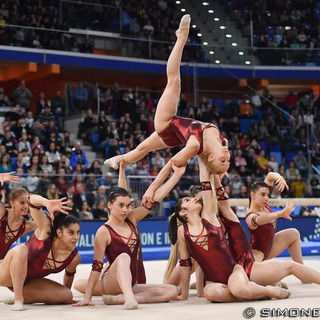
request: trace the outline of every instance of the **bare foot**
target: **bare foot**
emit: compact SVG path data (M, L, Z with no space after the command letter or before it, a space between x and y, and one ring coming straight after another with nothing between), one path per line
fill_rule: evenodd
M111 167L116 170L117 170L121 161L122 155L119 155L108 159L104 161L104 165L107 167Z

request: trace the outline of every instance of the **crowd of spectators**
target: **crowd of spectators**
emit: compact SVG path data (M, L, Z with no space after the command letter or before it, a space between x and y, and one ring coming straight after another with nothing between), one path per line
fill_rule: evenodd
M257 0L252 1L244 0L234 0L228 2L227 8L233 12L238 12L237 19L239 24L247 29L251 20L253 24L253 37L254 46L258 47L265 48L256 52L263 64L272 65L319 65L319 51L312 51L309 49L320 49L320 26L319 22L320 14L320 6L318 1L314 0L307 1L293 0L287 1L281 0L277 1ZM286 50L273 50L276 48L288 49Z
M106 218L106 191L116 183L116 175L109 173L102 177L102 159L127 152L134 148L154 131L153 121L160 93L141 91L137 88L120 89L118 82L107 88L97 83L92 87L100 89L100 96L93 94L91 99L100 99L100 114L96 115L89 106L97 104L87 99L81 102L82 109L87 111L84 120L79 124L78 141L72 141L68 131L63 131L61 114L66 110L61 91L47 100L45 93L40 93L35 108L30 108L30 100L34 93L29 90L26 83L22 81L18 87L10 94L0 87L1 98L10 106L0 126L0 173L15 170L21 178L19 185L50 198L66 197L73 208L72 213L84 219ZM291 88L283 101L277 101L265 87L261 97L256 94L248 93L240 100L227 100L202 98L198 106L191 105L181 93L178 110L179 115L217 124L224 136L228 139L232 156L228 179L224 178L223 183L231 197L247 197L247 188L253 180L263 179L268 172L275 171L284 176L290 186L290 190L281 196L287 197L320 197L320 186L318 177L310 175L309 155L314 166L320 166L320 120L318 111L320 100L309 90L296 93ZM137 180L135 184L142 186L134 196L138 199L161 169L180 148L169 148L150 153L142 160L126 167L126 173L131 175L146 176ZM188 161L185 176L169 196L168 200L173 200L186 193L189 187L199 181L199 169L196 157ZM101 154L89 164L80 139ZM271 105L275 102L291 115L286 116ZM6 185L3 192L7 192L14 185ZM274 190L272 196L277 197L281 195ZM84 86L80 83L79 87L82 91Z
M139 58L149 58L167 60L170 50L168 43L175 41L174 31L178 28L181 16L181 12L176 9L175 1L170 0L164 1L148 0L138 1L134 0L116 1L109 1L107 6L95 1L62 2L61 6L57 5L55 1L49 0L25 0L22 5L20 1L3 0L0 5L0 45L8 45L77 52L92 53L95 46L94 37L82 36L67 32L70 28L95 30L119 33L123 36L142 40L132 42L135 47L133 51ZM184 60L201 61L200 42L197 29L191 29L189 39L193 45L186 48L184 55ZM150 57L149 48L149 42L143 40L152 40L152 51ZM11 24L17 27L6 26Z

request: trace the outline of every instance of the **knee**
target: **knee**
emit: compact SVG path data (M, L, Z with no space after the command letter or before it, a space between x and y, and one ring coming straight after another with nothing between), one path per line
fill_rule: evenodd
M28 247L24 245L19 245L12 249L13 251L13 255L15 259L21 261L21 262L26 261L27 261L28 257L29 251Z
M173 76L168 79L168 83L167 85L172 88L176 90L180 90L181 85L181 81L180 76Z
M298 239L300 242L300 232L296 229L292 229L292 234L296 242Z
M215 302L224 302L226 301L225 296L225 290L222 289L215 286L206 285L204 289L204 296L208 301Z
M233 285L235 286L230 286L230 291L233 296L242 299L250 299L251 297L251 293L248 285L243 285L237 286L239 285Z
M121 253L117 258L118 264L125 265L129 265L130 267L131 260L130 256L126 253Z
M166 301L176 300L175 299L177 298L178 294L178 288L176 286L172 285L166 285L165 287L166 297Z

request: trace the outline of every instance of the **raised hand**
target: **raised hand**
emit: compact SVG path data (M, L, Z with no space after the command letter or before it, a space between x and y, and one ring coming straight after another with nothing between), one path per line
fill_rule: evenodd
M58 200L48 200L47 207L48 212L51 218L53 219L54 215L54 212L57 211L61 212L65 214L67 214L69 213L65 210L71 210L72 208L66 206L67 202L66 200L67 198L65 197Z
M0 176L0 182L2 187L4 183L4 182L9 181L7 182L11 182L15 184L18 184L18 181L20 181L20 177L16 175L12 175L16 173L17 172L13 171L11 172L5 173L1 173Z
M150 207L154 202L153 198L154 198L155 191L151 189L148 189L144 194L142 199L141 206Z
M287 184L285 180L281 175L275 182L276 187L281 193L284 189L285 187L288 191L289 190L289 186Z
M287 203L285 208L282 211L280 217L287 219L291 221L292 221L292 217L291 219L290 214L294 211L295 207L293 202L289 202L291 203Z

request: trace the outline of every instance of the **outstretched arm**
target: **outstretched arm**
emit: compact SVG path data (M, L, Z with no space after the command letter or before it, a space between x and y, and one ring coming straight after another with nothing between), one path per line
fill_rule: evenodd
M223 187L221 183L220 177L217 175L213 175L214 184L214 188L215 188L218 206L218 208L221 214L226 218L233 221L238 222L239 222L239 219L231 208L228 196Z
M203 204L202 217L209 221L213 223L217 222L216 214L217 210L215 204L215 200L213 197L213 192L210 180L210 174L207 169L207 167L203 161L201 156L198 156L199 166L200 176L200 180L202 187L202 198Z
M246 222L249 228L253 230L257 228L259 225L263 225L274 221L278 219L279 218L283 218L287 219L291 221L292 219L290 215L294 210L295 209L294 205L292 202L288 203L287 203L284 209L280 211L276 212L265 212L253 213L249 215L246 219Z
M125 174L125 170L126 166L123 158L122 156L121 161L119 167L119 173L118 182L118 186L126 190L128 189L127 186L127 182Z
M4 184L4 182L10 182L16 184L18 184L18 181L20 181L20 177L12 174L17 173L14 171L7 173L1 173L0 176L0 183L2 187ZM4 192L1 189L1 196L3 199L4 200L0 202L0 219L2 218L6 211L6 209L3 204L4 204L5 195L5 191L3 188Z
M153 201L159 202L163 200L177 183L180 179L184 173L186 168L185 166L179 167L174 164L173 160L172 160L168 163L170 163L174 172L173 173L169 179L161 186L156 190L153 198L154 200ZM131 221L136 224L138 222L142 219L148 214L150 210L147 208L152 208L152 206L154 202L150 203L148 202L145 204L142 203L140 207L135 209L130 212L128 216Z
M160 171L156 178L150 186L144 195L142 200L142 204L144 205L148 202L151 203L155 200L153 198L156 191L166 179L172 170L172 161L179 167L186 166L187 160L195 156L199 149L199 145L195 144L191 138L190 138L187 143L185 147L176 154Z
M51 216L53 221L53 215L55 211L59 211L65 214L69 213L65 210L70 210L72 209L66 206L67 202L65 201L66 197L58 200L49 200L43 197L36 195L30 195L28 198L28 203L30 210L31 215L35 222L37 226L36 232L39 239L46 238L51 228L47 217L43 214L42 207L46 207L50 216Z
M279 174L275 172L269 172L266 177L264 181L268 186L273 186L274 182L279 191L281 192L286 188L288 191L289 189L289 188L284 178Z

